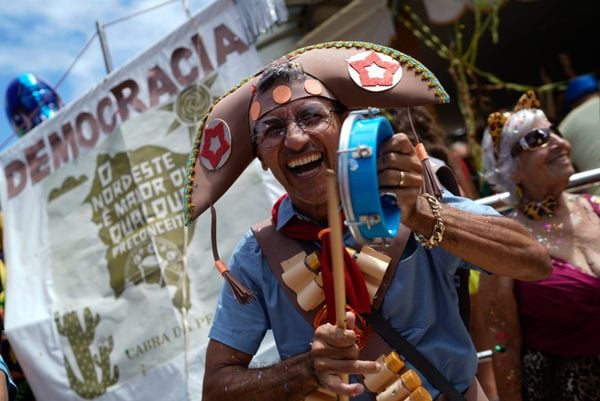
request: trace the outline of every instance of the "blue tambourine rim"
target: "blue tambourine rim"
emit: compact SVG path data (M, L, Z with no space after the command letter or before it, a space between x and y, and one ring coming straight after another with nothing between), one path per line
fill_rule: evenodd
M381 143L393 135L393 130L389 122L383 117L366 118L364 110L363 112L351 112L344 122L341 129L338 153L338 169L340 196L348 227L356 241L362 244L381 238L395 236L400 222L400 210L394 202L390 202L389 196L380 196L377 173L377 157ZM371 157L353 158L350 151L361 145L371 148ZM369 227L365 224L359 224L360 215L378 215L380 220L377 224L373 224ZM353 171L350 170L350 163L359 167Z
M345 216L346 222L352 222L356 221L350 193L348 169L350 155L348 153L344 153L349 147L349 142L352 126L357 119L364 119L363 115L356 113L350 113L343 123L340 133L340 138L338 147L338 151L343 153L338 153L338 174L339 178L338 182L339 186L340 197ZM365 241L357 226L350 224L348 226L352 235L358 243L364 243Z

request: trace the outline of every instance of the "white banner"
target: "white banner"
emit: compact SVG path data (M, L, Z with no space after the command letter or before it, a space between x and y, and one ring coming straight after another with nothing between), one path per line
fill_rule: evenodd
M185 234L182 211L182 190L187 156L200 118L214 99L259 68L259 59L253 45L245 43L238 13L230 0L217 1L137 58L114 73L82 97L61 110L57 116L41 124L0 156L0 199L4 216L5 257L8 270L5 330L38 401L95 399L100 400L200 400L205 348L217 295L223 281L213 268L209 236L209 216L202 216ZM227 256L244 231L253 223L268 216L249 213L252 209L266 213L273 199L259 169L254 163L216 206L219 211L219 243L222 256Z

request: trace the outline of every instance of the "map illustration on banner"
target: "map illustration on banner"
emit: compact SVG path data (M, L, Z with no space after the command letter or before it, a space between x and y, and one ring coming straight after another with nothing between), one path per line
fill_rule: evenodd
M189 299L183 299L184 289L189 294L189 279L185 275L183 267L183 206L181 193L185 172L183 167L187 158L187 154L175 154L164 148L149 146L126 153L118 153L113 157L106 155L98 155L91 191L84 201L92 207L93 215L92 220L97 225L99 237L107 247L106 262L110 277L110 284L117 298L128 288L142 283L173 287L172 303L178 309L184 306L189 309Z

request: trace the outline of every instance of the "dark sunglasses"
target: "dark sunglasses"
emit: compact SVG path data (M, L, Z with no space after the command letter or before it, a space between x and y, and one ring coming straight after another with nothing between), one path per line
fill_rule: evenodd
M548 143L552 134L562 137L562 135L556 126L551 126L546 128L539 128L532 131L528 133L518 140L515 144L511 150L511 156L515 157L524 151L544 146Z

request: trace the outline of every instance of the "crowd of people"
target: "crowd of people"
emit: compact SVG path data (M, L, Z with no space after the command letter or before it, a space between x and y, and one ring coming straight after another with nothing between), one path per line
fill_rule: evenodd
M525 93L514 110L491 113L483 142L486 180L495 192L510 191L510 216L476 202L479 191L463 161L451 150L430 106L444 100L445 93L425 67L412 60L409 69L403 54L382 46L365 46L359 43L341 42L297 51L272 63L217 102L203 121L207 127L222 123L231 135L232 148L242 149L234 157L248 162L256 157L287 191L273 206L269 219L247 230L229 261L228 273L237 280L222 287L207 349L203 400L247 399L332 400L338 395L354 399L551 400L600 400L600 350L594 334L600 329L600 200L592 195L567 192L569 178L575 171L571 158L572 145L565 138L578 138L565 119L564 133L548 120L534 92ZM350 111L372 107L383 108L395 132L375 149L376 180L381 199L392 199L402 215L397 236L390 242L366 241L344 226L339 239L335 239L338 205L332 210L328 177L338 166L338 143L344 135L344 122ZM230 186L240 172L239 165L209 171L202 163L202 126L188 165L191 180L186 192L188 222L205 212ZM457 271L477 271L476 290L480 331L463 319L458 301L465 289L457 285ZM272 366L249 367L267 330L272 330L281 360ZM349 250L336 260L345 267L346 306L336 299L332 273L336 240ZM308 286L317 281L313 302L300 302L301 289L287 280L289 264L299 261ZM359 259L370 248L387 266L372 290L368 270ZM493 352L493 369L483 378L473 343L487 344ZM419 383L411 388L403 378L406 372L415 372ZM365 67L374 61L384 74L373 77ZM456 177L448 179L439 166L450 166ZM573 96L568 105L573 115L579 106ZM588 136L600 135L597 124ZM392 363L395 350L401 363ZM385 377L377 387L374 377ZM401 80L393 73L401 69Z

